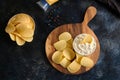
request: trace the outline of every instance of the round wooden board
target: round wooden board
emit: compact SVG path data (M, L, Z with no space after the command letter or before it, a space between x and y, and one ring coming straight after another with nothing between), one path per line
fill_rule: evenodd
M70 74L71 74L73 73L71 73L66 69L59 65L54 63L52 60L52 56L55 51L55 49L53 45L54 43L58 41L58 36L63 32L68 32L72 35L73 39L74 39L76 35L83 33L87 33L90 34L95 38L97 45L96 49L94 53L88 56L89 57L94 61L94 65L95 65L99 57L100 51L100 45L98 40L96 36L92 30L88 27L86 27L86 28L83 32L83 27L82 29L83 24L77 23L75 24L67 24L60 26L56 28L51 32L47 38L46 43L46 47L45 45L46 51L46 55L49 61L52 65L52 66L58 70L59 71L63 73ZM83 73L91 69L92 68L89 68L81 67L79 71L75 73L74 74L78 74Z

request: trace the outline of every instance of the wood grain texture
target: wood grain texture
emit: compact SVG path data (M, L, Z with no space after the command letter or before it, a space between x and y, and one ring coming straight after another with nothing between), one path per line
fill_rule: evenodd
M69 74L73 74L72 73L71 73L66 69L59 65L54 63L52 60L52 56L55 51L55 49L53 45L54 43L58 41L58 36L63 32L68 32L72 35L73 39L79 34L84 33L90 34L95 38L97 45L96 49L94 53L88 56L89 57L93 60L96 65L96 63L99 57L100 51L100 45L98 39L92 30L88 27L88 23L89 23L92 18L93 20L93 18L96 14L96 9L94 7L90 6L87 10L85 14L84 21L81 23L72 24L68 24L62 25L56 28L48 35L45 46L46 51L46 55L48 59L54 68L55 68L59 71L63 73ZM74 73L74 74L78 74L83 73L91 69L92 68L88 68L82 67L81 68L78 72Z

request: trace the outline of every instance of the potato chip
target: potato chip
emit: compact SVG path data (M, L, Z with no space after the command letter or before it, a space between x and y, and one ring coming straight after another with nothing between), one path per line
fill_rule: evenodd
M92 67L94 64L93 60L87 57L83 57L81 60L81 65L85 67Z
M19 33L15 31L15 32L11 34L13 34L21 38L22 37Z
M28 42L31 42L33 39L33 37L21 37L22 39Z
M32 37L34 34L34 30L30 29L26 27L26 24L18 24L16 27L17 32L23 36L24 37Z
M72 46L73 42L73 38L72 38L66 42Z
M80 44L91 43L92 41L92 36L88 34L87 33L87 37L86 35L85 37L81 42L80 40Z
M8 33L11 33L15 31L15 26L14 25L10 23L11 24L8 24L6 28L5 27L5 31Z
M20 46L24 45L25 43L26 42L22 39L20 37L16 36L16 43Z
M49 5L51 5L58 1L59 0L45 0L47 1Z
M67 44L66 48L70 48L73 49L72 45L71 45L67 43Z
M31 42L33 39L33 37L24 37L19 34L20 33L14 32L13 34L15 35L28 42Z
M75 58L76 62L80 63L83 56L77 53L76 54L76 60Z
M30 17L30 21L29 24L31 27L31 29L35 30L35 23L32 17Z
M32 29L34 32L34 27L33 23L29 22L31 23L27 23L25 24L28 29Z
M13 34L9 33L9 35L12 41L15 41L16 40L16 36Z
M26 29L30 29L34 30L33 25L33 23L21 23L22 25L26 27Z
M62 40L58 41L53 44L56 50L61 51L67 47L67 44L65 40Z
M66 48L63 50L63 54L65 57L66 58L69 60L70 60L74 59L75 55L75 53L72 49L68 48Z
M63 40L67 41L71 39L72 37L70 33L68 32L64 32L59 35L59 40Z
M62 67L67 68L67 66L71 63L68 59L64 58L63 58L61 62L60 63L60 64Z
M72 62L67 68L70 73L74 73L80 70L81 66L81 65L74 60L73 62L72 60Z
M14 22L15 18L13 15L13 17L9 19L8 24L12 23L14 26Z
M59 51L55 51L52 56L52 60L54 63L59 64L60 62L63 58L63 53Z
M30 22L30 20L29 15L23 13L17 14L14 16L12 17L15 18L13 22L15 25L19 23L26 23Z

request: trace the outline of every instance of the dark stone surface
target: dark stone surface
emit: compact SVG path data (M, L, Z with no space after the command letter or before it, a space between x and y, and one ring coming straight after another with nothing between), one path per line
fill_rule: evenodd
M97 2L93 0L61 0L57 3L50 7L47 12L45 12L36 4L37 0L1 0L0 3L0 80L120 80L120 75L119 77L120 71L120 39L120 18L119 18L112 12L110 8L106 8L106 6ZM96 17L88 24L98 37L101 47L101 52L100 57L97 63L94 67L94 68L87 72L83 74L77 75L69 75L61 73L53 68L48 61L45 54L45 42L48 35L53 29L60 25L66 24L69 23L75 23L82 22L85 11L90 5L92 5L96 7L98 12L97 13ZM15 42L11 41L7 33L4 31L9 18L16 14L22 12L27 13L33 17L36 23L36 26L34 38L33 42L29 43L27 43L23 46L21 47L17 46Z

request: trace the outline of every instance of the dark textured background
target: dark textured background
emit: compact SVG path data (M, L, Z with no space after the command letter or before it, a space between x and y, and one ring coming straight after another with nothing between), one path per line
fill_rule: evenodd
M105 5L95 1L98 1L96 0L61 0L49 8L47 12L45 12L35 3L39 0L0 0L0 80L120 80L120 28L120 18L115 14L114 13L111 8ZM95 18L88 24L98 37L99 41L100 41L101 49L100 57L97 63L94 67L94 68L87 72L83 74L77 75L69 75L61 73L52 67L48 61L45 54L45 42L48 35L53 29L60 25L66 24L69 23L75 23L82 22L84 15L85 11L91 4L97 8L97 14ZM32 16L36 22L36 26L34 38L33 42L29 43L27 43L23 46L21 47L17 46L15 42L11 41L7 33L6 34L4 30L9 19L10 18L14 15L21 12L26 13Z

